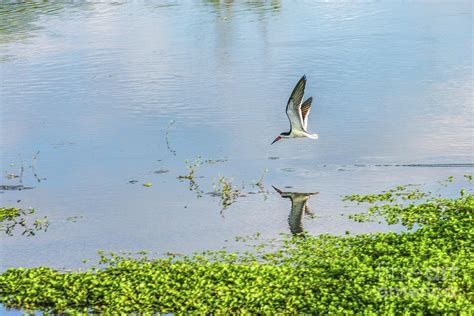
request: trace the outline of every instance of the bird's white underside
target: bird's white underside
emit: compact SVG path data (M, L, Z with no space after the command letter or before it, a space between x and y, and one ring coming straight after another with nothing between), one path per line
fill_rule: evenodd
M296 130L292 130L290 134L288 136L282 135L281 134L282 138L305 138L318 139L320 135L316 134L310 134L304 131Z

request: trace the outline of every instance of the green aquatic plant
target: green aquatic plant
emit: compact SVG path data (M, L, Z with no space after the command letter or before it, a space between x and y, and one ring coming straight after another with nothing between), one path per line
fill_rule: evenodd
M455 181L455 180L454 176L449 176L444 180L438 181L439 184L446 187L447 186L451 183Z
M37 232L42 231L47 231L49 225L49 221L46 216L34 218L33 223L29 223L32 215L36 212L34 208L25 209L6 207L0 207L0 232L5 232L9 236L13 236L14 232L18 229L22 231L21 234L25 236L34 236Z
M188 170L187 174L179 175L178 179L182 181L185 180L189 180L189 190L196 192L198 198L202 197L204 192L202 191L200 187L197 183L195 179L196 179L196 173L199 167L203 165L210 165L218 163L226 162L228 158L218 159L212 159L202 160L202 157L198 156L192 163L189 160L185 160L187 170Z
M21 210L18 208L9 208L1 207L0 210L0 223L1 223L7 220L13 220L17 217L21 215ZM29 213L32 213L31 209Z
M217 185L214 185L214 195L220 196L220 199L222 210L224 210L236 201L241 192L241 190L237 188L232 184L232 180L225 177L219 177Z
M20 176L16 174L12 173L7 173L5 177L10 180L17 178L20 178Z
M360 222L373 221L379 218L384 218L387 224L391 225L400 223L409 229L413 229L415 225L426 224L433 224L444 216L450 216L446 212L446 208L452 207L449 205L445 205L445 199L439 198L432 198L434 199L429 199L424 203L394 204L371 205L365 212L349 215L349 218ZM459 193L463 196L467 194L465 190L463 190Z
M178 178L178 179L183 180L193 180L195 179L195 175L198 167L202 165L202 161L201 157L199 157L195 159L193 163L189 163L191 162L189 160L185 160L186 168L188 171L188 173L183 175L179 175Z
M359 195L353 200L376 201L383 210L391 207L390 212L379 212L382 217L397 218L403 223L416 224L419 229L411 231L338 236L326 235L286 238L278 242L278 247L260 248L244 252L207 252L190 256L161 258L135 257L101 253L100 267L82 271L60 271L46 267L9 269L0 275L0 301L4 306L55 313L152 314L156 313L221 314L233 313L246 314L444 314L471 315L474 311L472 301L473 241L474 195L466 191L462 195L452 198L431 197L428 193L418 200L409 200L404 205L390 199L394 196L387 196L383 202L381 196ZM394 188L393 194L401 190Z
M192 191L196 192L198 198L202 197L203 193L204 193L196 182L195 179L197 168L202 165L202 162L201 157L196 158L193 163L190 163L189 160L185 160L186 166L188 173L184 175L179 175L178 178L180 181L187 180L189 181L189 190Z
M365 212L350 214L349 218L359 222L374 221L383 218L388 225L401 224L409 229L413 229L416 225L423 224L431 224L435 222L445 215L445 205L443 204L444 198L436 197L430 192L424 192L412 185L410 186L397 186L396 188L377 194L362 195L354 194L343 197L343 201L353 201L359 204L364 203L369 203L370 205ZM454 181L454 177L450 176L446 180L437 182L441 185L445 186ZM465 189L461 189L459 195L463 197L469 194Z
M403 186L398 186L392 189L376 194L369 194L365 195L355 194L347 195L343 197L343 201L350 201L360 203L365 203L388 202L392 202L404 200L404 201L413 200L418 200L428 196L432 193L428 192L424 192L416 188L410 190L409 187L413 187L413 185L409 186L405 185Z

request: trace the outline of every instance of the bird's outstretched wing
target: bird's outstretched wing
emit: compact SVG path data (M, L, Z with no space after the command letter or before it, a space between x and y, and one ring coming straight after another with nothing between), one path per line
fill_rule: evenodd
M313 98L311 97L304 101L303 104L301 106L301 113L303 125L304 130L307 131L308 118L312 103Z
M303 123L303 118L301 114L301 105L303 98L306 82L306 77L307 76L303 75L296 85L288 101L286 111L288 117L291 125L291 130L295 129L298 130L304 130Z
M288 222L291 233L294 235L300 234L304 231L303 224L303 214L305 206L307 202L308 198L307 196L302 196L298 194L294 194L291 198L292 205L290 213L288 217Z
M303 233L303 214L309 210L307 206L307 202L310 196L319 194L319 192L304 193L294 192L284 192L276 187L272 186L280 195L283 198L289 198L291 201L291 209L290 213L288 217L288 222L290 230L293 235L297 235Z

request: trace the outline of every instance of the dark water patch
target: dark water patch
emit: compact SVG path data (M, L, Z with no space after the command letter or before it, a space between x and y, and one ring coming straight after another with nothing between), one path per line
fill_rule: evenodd
M162 174L167 173L171 170L165 169L160 169L152 172L155 174Z
M16 191L27 190L34 189L34 187L29 187L21 185L0 185L0 191L3 190L12 191Z
M356 164L352 166L357 167L373 167L371 166L380 167L401 167L422 168L474 168L474 163L415 163L413 164L384 164L366 165Z
M84 216L69 216L71 217L67 217L66 220L66 221L75 223L76 222L84 218Z
M205 194L215 197L221 197L222 195L222 193L214 191L209 192L205 193Z
M55 148L65 146L73 145L77 144L73 142L68 142L64 141L66 142L61 142L50 144Z
M223 158L219 159L208 159L203 161L204 163L209 164L223 163L228 161L228 158Z
M398 166L405 167L412 167L431 168L435 168L439 167L444 168L472 168L474 167L474 163L441 163L439 164L406 164L400 165Z

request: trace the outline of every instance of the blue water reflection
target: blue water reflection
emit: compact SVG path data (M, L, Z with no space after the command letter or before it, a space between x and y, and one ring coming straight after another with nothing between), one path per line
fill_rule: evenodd
M341 3L264 1L256 3L210 2L179 4L163 2L159 5L139 2L51 4L1 4L0 14L10 23L0 29L1 172L16 174L23 163L25 171L21 182L35 189L1 193L2 205L34 207L51 221L48 231L33 238L0 236L0 268L45 264L57 267L78 267L82 259L92 258L98 249L190 252L227 246L234 236L259 232L271 237L288 231L289 204L272 191L264 195L254 186L266 168L265 188L292 186L288 191L321 193L309 201L317 218L305 221L304 228L314 234L377 231L389 229L382 225L353 223L339 214L347 211L339 200L342 194L374 192L400 184L419 183L435 188L437 181L452 175L458 178L473 170L472 61L472 7L470 2L442 3ZM317 141L297 140L268 145L289 124L283 110L290 91L301 74L308 76L307 93L315 98L309 124L310 129L321 136ZM221 215L219 197L205 194L200 198L176 177L187 172L185 160L200 156L204 159L229 159L224 163L204 164L197 169L197 181L204 192L213 191L220 175L231 179L245 193ZM455 164L437 167L402 167L406 164ZM38 182L30 167L37 151L36 174L45 180ZM3 179L0 183L17 184L19 179ZM168 132L170 145L176 155L167 148L165 137ZM74 222L66 219L77 216L82 218ZM170 172L156 174L162 168ZM453 192L462 185L454 184Z

